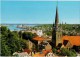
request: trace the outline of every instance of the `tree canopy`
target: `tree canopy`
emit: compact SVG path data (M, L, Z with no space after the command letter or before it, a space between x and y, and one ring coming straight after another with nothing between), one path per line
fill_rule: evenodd
M18 33L14 31L10 31L7 27L3 26L1 26L1 56L9 56L13 54L13 53L17 51L21 51L22 49L27 47L26 43L22 40L24 39L20 39Z

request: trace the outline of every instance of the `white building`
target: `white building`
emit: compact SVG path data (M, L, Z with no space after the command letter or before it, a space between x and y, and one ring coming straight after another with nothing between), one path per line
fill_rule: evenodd
M40 37L44 35L43 34L42 30L37 30L36 34Z

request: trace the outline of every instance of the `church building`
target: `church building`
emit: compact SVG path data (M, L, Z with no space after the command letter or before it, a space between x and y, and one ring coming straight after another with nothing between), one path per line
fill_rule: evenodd
M58 7L56 7L56 11L55 22L53 25L52 38L52 47L55 47L62 43L62 39L61 41L62 35L61 28L59 22L58 9Z
M54 47L58 47L62 48L60 47L69 48L74 48L74 46L77 47L76 49L78 49L78 46L80 46L80 36L70 36L66 35L68 36L62 35L62 28L60 23L59 22L58 8L57 6L56 8L56 12L55 19L55 23L53 25L52 38L52 43L51 44L52 48Z

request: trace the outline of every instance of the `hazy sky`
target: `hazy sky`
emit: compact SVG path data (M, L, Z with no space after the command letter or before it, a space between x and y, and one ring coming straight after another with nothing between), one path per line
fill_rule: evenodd
M55 1L1 1L1 10L0 8L1 12L1 23L14 24L53 24L53 23L55 19L55 15L57 2ZM74 2L76 1L69 1L65 2L67 1L62 2L64 1L59 1L58 4L59 20L61 24L62 22L65 23L65 22L71 24L76 24L74 23L79 24L80 24L80 1Z

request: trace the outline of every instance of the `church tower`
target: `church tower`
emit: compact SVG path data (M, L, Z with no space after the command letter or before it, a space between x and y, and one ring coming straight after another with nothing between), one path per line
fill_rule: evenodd
M53 43L52 47L55 47L62 43L61 38L62 38L62 34L61 29L59 24L59 20L58 11L58 7L56 7L56 11L55 22L53 25L52 38L52 43Z

